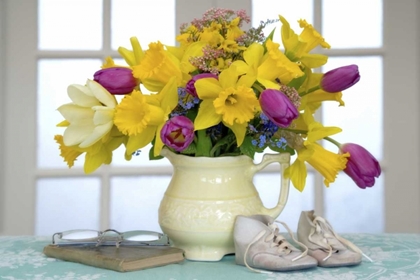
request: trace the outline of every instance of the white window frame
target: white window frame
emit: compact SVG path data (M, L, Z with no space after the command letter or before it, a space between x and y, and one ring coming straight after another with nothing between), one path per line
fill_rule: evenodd
M34 234L36 183L37 178L48 176L62 176L62 172L36 170L36 118L37 60L41 54L37 49L37 0L0 0L0 174L0 235ZM420 2L416 0L405 0L404 4L391 0L384 0L384 44L383 53L384 73L384 158L381 163L385 178L385 232L420 232L420 152L419 148L420 128L419 104L420 46L419 32L420 25L417 16L420 12ZM178 0L176 7L176 26L189 21L212 6L252 11L252 0L208 1ZM102 184L101 215L101 228L106 228L109 220L109 173L104 171L94 175L101 177ZM315 208L319 214L323 212L322 181L316 176ZM110 173L126 175L128 171L116 170ZM314 9L319 11L321 1L315 0ZM314 26L320 25L320 18L315 16ZM76 170L65 174L80 175L80 171ZM104 40L110 40L108 32L104 32ZM111 0L105 0L104 11L108 6ZM105 12L104 19L109 21L109 16ZM364 215L355 209L355 215ZM112 50L104 50L104 56ZM332 55L341 53L337 51Z

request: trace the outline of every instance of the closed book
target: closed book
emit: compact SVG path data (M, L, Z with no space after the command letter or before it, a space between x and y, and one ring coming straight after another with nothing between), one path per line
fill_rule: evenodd
M46 256L63 260L122 272L138 270L161 266L169 264L178 263L184 261L184 251L178 248L167 246L139 246L125 247L121 246L117 248L114 246L100 246L96 247L95 245L83 246L64 246L48 245L44 247L43 252Z

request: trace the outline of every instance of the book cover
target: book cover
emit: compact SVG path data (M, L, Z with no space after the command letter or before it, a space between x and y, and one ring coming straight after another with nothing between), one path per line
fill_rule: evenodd
M182 249L166 246L142 246L130 247L100 246L97 247L93 245L87 246L64 246L48 245L44 247L43 252L46 256L63 260L122 272L138 270L182 262L184 259L184 252Z

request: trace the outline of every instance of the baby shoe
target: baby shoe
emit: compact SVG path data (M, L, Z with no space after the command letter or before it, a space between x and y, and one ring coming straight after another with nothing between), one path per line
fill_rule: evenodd
M337 234L327 220L321 217L315 215L313 210L311 211L302 211L299 221L297 233L298 239L301 243L305 244L308 249L308 254L318 260L318 265L322 267L327 267L350 266L360 264L362 260L362 255L371 261L371 259L362 253L362 251L355 245Z
M285 223L279 221L275 221L272 217L264 215L243 216L241 215L236 217L234 231L235 255L236 264L243 265L256 272L271 273L266 271L258 270L259 269L275 271L286 271L297 270L316 267L318 262L313 258L307 255L307 250L306 246L295 239L293 234ZM281 223L286 228L293 240L301 246L306 249L304 252L291 245L283 236L279 234L279 229L275 222Z

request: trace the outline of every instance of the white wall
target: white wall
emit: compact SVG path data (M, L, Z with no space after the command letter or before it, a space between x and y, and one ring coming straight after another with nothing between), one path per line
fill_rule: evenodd
M420 20L418 16L420 12L420 1L414 0L400 1L384 0L384 43L386 53L384 57L384 103L384 123L388 125L384 127L384 140L385 160L387 168L385 184L385 204L394 206L385 208L387 220L385 231L390 232L401 232L401 228L408 232L420 232L420 127L419 123L420 117L419 111L420 99Z
M3 109L5 96L4 87L4 81L5 83L4 74L4 64L5 66L4 60L5 54L3 46L5 42L4 37L4 31L5 27L4 20L5 15L4 14L5 8L4 1L0 0L0 219L0 233L3 229L3 216L4 208L3 210L4 202L3 203L4 195L4 177L3 173L4 167L4 158L3 149L5 133L4 132L4 117L3 115L5 110Z

